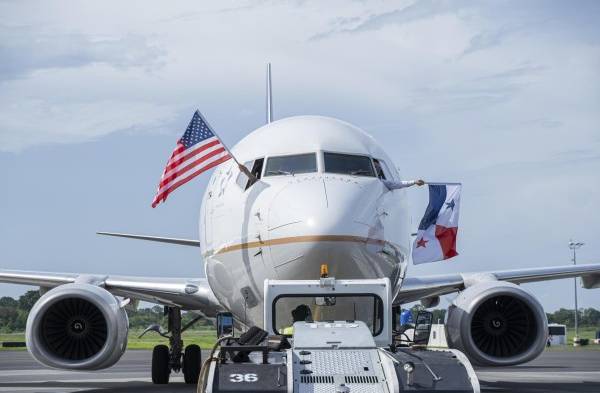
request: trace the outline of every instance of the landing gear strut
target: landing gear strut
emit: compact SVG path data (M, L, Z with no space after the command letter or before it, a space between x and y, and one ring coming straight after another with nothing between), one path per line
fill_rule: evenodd
M171 371L179 372L181 369L181 359L183 346L183 342L181 338L181 310L178 308L166 307L164 312L168 314L168 331L171 332L169 339L169 345L170 349L169 354L169 363Z
M168 384L171 371L178 372L183 371L185 382L189 384L196 384L199 376L201 364L201 351L199 346L194 344L186 346L184 351L183 341L181 337L182 333L198 321L201 317L196 318L182 328L181 319L181 309L176 307L165 307L165 314L168 318L168 331L163 333L158 325L152 325L144 331L140 337L149 331L153 331L164 337L169 339L169 346L165 345L158 345L154 347L152 355L152 381L156 384Z

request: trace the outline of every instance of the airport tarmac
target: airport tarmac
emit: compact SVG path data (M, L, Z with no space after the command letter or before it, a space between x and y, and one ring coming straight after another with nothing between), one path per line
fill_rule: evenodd
M150 378L150 367L151 351L132 350L127 352L115 366L105 370L93 372L73 372L48 369L37 364L26 351L0 351L0 392L38 392L42 393L73 392L121 393L128 392L136 393L147 392L195 392L195 386L184 384L182 374L176 374L171 376L172 384L159 386L152 384ZM577 352L545 352L536 360L520 366L501 368L481 368L477 370L483 392L521 392L525 393L556 392L600 392L600 351L579 351Z

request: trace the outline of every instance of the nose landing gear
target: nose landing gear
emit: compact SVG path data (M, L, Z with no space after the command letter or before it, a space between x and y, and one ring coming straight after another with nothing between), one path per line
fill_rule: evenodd
M168 384L172 370L177 373L183 370L185 383L190 384L196 384L199 376L201 364L201 350L199 346L194 344L186 346L183 352L183 341L181 338L182 333L190 327L202 317L200 315L182 328L181 319L181 309L176 307L165 307L165 314L168 318L168 332L161 331L160 326L155 324L148 327L140 336L141 337L146 333L151 331L155 332L164 337L169 339L169 345L158 345L154 347L152 355L152 380L154 384Z

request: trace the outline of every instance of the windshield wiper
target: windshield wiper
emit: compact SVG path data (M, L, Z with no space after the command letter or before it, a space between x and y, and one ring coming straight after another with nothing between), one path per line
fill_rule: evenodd
M269 170L267 173L267 175L292 175L293 173L287 171L279 170Z
M365 174L368 175L370 174L370 171L362 169L358 170L355 170L350 172L350 174L354 176L357 175Z

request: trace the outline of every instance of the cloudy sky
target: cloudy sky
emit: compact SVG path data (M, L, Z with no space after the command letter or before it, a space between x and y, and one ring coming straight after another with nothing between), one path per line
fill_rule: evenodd
M593 1L503 1L485 2L424 0L416 2L318 1L195 2L0 2L0 266L5 268L152 275L195 276L203 274L198 249L105 238L93 235L99 229L196 238L200 200L208 175L175 192L166 205L151 210L150 203L166 159L195 109L199 108L230 146L264 123L264 71L267 61L273 64L275 118L304 114L318 114L341 118L365 129L385 145L404 177L463 182L459 256L450 262L411 267L412 274L420 274L570 264L569 238L588 243L578 252L579 263L600 262L600 65L600 3ZM572 305L572 280L527 285L549 310ZM410 190L414 227L426 203L426 190ZM600 291L581 291L580 307L600 307ZM0 295L18 295L27 288L0 284Z

